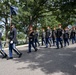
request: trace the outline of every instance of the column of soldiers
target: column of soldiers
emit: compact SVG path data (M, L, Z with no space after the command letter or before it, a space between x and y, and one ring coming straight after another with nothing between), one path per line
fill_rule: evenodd
M38 29L35 29L34 31L33 27L30 27L29 30L28 36L29 38L28 53L31 53L32 47L33 47L36 53L38 51L38 47L42 45L42 46L46 46L44 47L46 48L53 46L56 46L56 49L59 49L61 45L61 48L66 47L68 44L69 46L70 39L72 42L72 44L76 43L76 34L75 27L72 27L71 31L69 34L69 29L68 28L62 29L62 25L60 24L59 23L57 30L54 26L53 30L48 26L46 29L42 28L40 33ZM4 51L3 49L2 51L2 45L1 41L2 33L0 33L0 53L2 54L2 58L13 59L12 51L13 51L17 54L19 58L23 55L22 54L16 47L17 42L18 44L17 37L17 29L16 29L14 24L13 23L10 27L10 32L8 36L9 42L9 55L7 55ZM40 38L41 36L41 40L40 42Z
M40 46L40 42L42 46L45 45L45 48L51 47L51 45L56 46L56 49L59 49L61 45L61 48L66 47L68 44L69 46L70 38L72 42L72 44L76 43L76 34L75 27L72 27L71 32L72 33L69 33L69 29L67 27L64 29L62 29L62 25L60 24L59 23L57 30L54 26L53 30L48 26L45 30L43 27L40 33L40 36L37 28L35 31L33 29L34 33L33 31L33 36L32 36L34 40L33 39L33 43L37 50L38 50L37 47ZM41 37L41 41L39 42L38 36L39 37ZM38 45L37 46L37 44L38 44Z

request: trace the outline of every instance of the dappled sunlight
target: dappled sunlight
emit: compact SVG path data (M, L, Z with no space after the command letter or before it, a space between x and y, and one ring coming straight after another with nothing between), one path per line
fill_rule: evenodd
M32 51L29 55L27 52L27 48L26 47L26 51L24 47L21 51L23 54L21 58L16 58L17 56L15 53L14 56L15 57L13 60L9 60L6 62L6 61L4 62L9 64L8 62L14 62L12 63L16 65L13 65L13 69L15 67L16 70L17 68L17 71L25 72L29 71L30 75L32 71L34 74L42 75L40 74L47 75L75 75L76 73L76 64L75 66L76 62L76 50L75 45L74 43L74 47L70 48L67 47L63 48L57 49L50 47L52 48L43 48L45 47L40 48L37 52L34 52L33 48ZM9 69L9 66L8 67Z
M49 75L70 75L68 73L64 73L60 71L56 72L55 72Z
M71 54L59 54L59 56L71 56Z
M76 48L76 45L75 47L76 44L72 44L72 45L67 46L67 48L73 49L71 48Z
M18 61L18 63L23 62L26 64L27 64L27 66L23 66L18 68L18 70L20 70L25 69L26 71L26 69L32 71L34 71L40 69L41 72L45 73L45 75L75 75L76 73L76 67L72 66L75 64L76 64L76 53L74 52L75 50L75 44L74 47L70 48L71 47L67 48L69 47L59 49L51 48L46 48L48 49L44 48L40 48L40 49L37 53L33 52L30 54L24 54L24 50L23 53L23 57L20 59L15 59L12 61Z

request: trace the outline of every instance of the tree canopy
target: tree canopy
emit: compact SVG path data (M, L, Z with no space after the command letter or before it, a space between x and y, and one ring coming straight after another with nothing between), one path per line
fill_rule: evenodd
M58 23L61 23L63 26L64 27L68 25L69 24L71 24L75 22L76 20L76 0L0 0L0 21L4 22L5 24L6 30L7 32L9 28L7 27L9 27L10 17L10 6L14 6L18 7L18 14L14 16L13 14L12 17L12 23L15 23L18 30L24 32L24 30L25 30L27 26L32 25L37 25L37 23L41 23L41 27L45 26L46 25L50 25L50 27L53 27L58 25Z

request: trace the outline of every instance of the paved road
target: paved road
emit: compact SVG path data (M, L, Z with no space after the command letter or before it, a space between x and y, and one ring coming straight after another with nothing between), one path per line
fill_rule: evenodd
M34 52L34 51L33 49L31 54L27 54L27 52L28 48L24 46L18 47L18 48L23 54L24 55L20 58L17 58L17 56L14 52L14 58L13 60L9 60L3 59L0 58L0 75L76 75L76 44L72 45L71 45L65 48L59 49L55 49L54 47L50 48L47 48L47 49L43 47L39 47L41 48L37 51L39 52ZM4 50L7 52L8 54L8 50Z

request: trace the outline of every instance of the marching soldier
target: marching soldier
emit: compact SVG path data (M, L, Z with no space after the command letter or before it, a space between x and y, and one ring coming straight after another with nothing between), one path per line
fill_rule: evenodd
M1 44L2 33L0 31L0 53L2 54L2 58L6 58L7 56L7 55L2 49L2 42Z
M69 34L67 30L67 28L65 28L63 36L64 43L64 47L66 46L66 42L69 46Z
M72 43L73 45L76 41L75 36L76 34L75 27L73 27L71 32L70 37L72 39Z
M17 54L19 58L23 55L22 54L16 47L17 39L17 31L15 27L15 25L11 25L11 27L9 35L9 57L6 59L13 59L12 52L12 50Z
M39 39L38 41L39 37L39 33L37 28L36 31L35 30L34 35L35 47L37 47L37 42L39 47L40 46Z
M56 34L56 28L54 26L54 29L52 31L52 36L53 46L55 46Z
M56 31L56 41L57 49L59 49L59 42L61 46L61 49L63 47L62 40L62 35L63 37L61 25L59 25L59 27Z
M45 31L46 30L42 29L41 38L42 42L42 46L44 44L46 44L45 37Z
M31 53L31 46L35 49L35 53L38 49L35 47L34 40L34 32L32 27L30 27L29 30L29 49L28 53Z
M52 33L49 26L48 25L46 32L46 48L48 48L48 44L49 44L51 48L51 35Z

